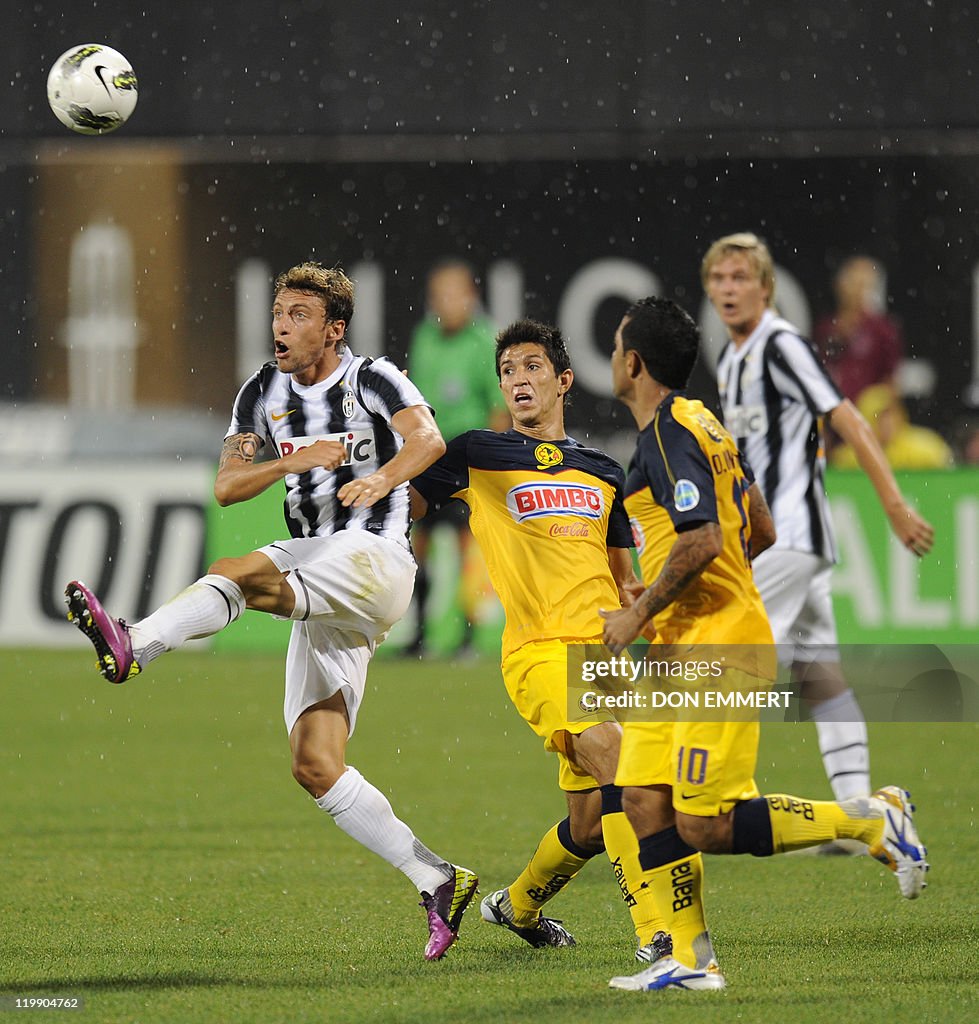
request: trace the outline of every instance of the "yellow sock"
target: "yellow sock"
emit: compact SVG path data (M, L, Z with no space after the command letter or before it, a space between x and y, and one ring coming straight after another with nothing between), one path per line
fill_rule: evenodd
M653 890L643 884L643 874L639 859L639 843L632 825L621 808L621 787L602 785L602 828L607 854L624 901L628 907L640 946L647 944L656 932L667 929Z
M880 839L883 829L883 816L866 797L858 797L839 803L827 801L811 801L783 794L765 795L771 829L773 853L784 852L821 844L837 838L857 839L871 846Z
M540 914L541 907L565 887L593 855L575 844L571 838L569 819L564 819L545 834L527 866L508 888L509 900L514 922L518 927L533 927Z
M675 826L643 838L639 843L640 864L645 865L642 875L642 884L652 895L657 906L661 909L665 923L658 928L671 933L675 958L690 968L703 967L715 957L707 926L703 902L703 857L680 839ZM648 943L654 935L652 931L646 936L640 936L641 945Z

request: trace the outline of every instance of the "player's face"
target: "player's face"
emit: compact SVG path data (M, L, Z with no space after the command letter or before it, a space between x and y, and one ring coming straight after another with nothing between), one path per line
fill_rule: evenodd
M474 283L467 271L462 268L449 267L437 272L431 279L428 289L428 301L431 312L437 317L444 333L449 335L457 333L473 320L478 298Z
M512 345L501 353L500 364L501 387L507 407L516 426L533 427L555 423L559 420L563 430L563 412L562 397L570 387L573 375L569 369L558 375L541 345L532 342Z
M768 288L764 286L746 254L732 253L715 263L708 272L706 285L707 295L735 342L746 340L758 324L767 308L770 293Z
M326 378L337 364L336 343L343 335L345 325L340 321L333 321L327 317L325 303L320 296L284 288L276 295L272 312L275 360L280 371L294 376L298 382L307 385Z
M878 273L872 261L863 259L855 259L850 262L837 280L837 292L840 304L843 308L855 310L868 310L873 309L879 282Z

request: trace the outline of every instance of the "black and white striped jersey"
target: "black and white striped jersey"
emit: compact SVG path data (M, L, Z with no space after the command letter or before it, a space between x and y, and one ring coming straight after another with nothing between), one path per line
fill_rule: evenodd
M777 532L776 547L810 552L836 562L837 551L825 489L825 455L822 434L822 417L840 404L842 397L807 340L792 325L768 310L751 336L739 348L729 341L721 354L716 371L724 423L747 458L770 507Z
M236 400L227 436L244 433L255 433L281 457L321 439L341 441L347 448L347 461L335 470L318 469L285 476L285 517L292 537L327 536L344 529L361 529L407 545L407 534L410 523L408 485L403 483L370 508L345 508L337 499L337 492L347 481L368 475L390 460L403 446L403 440L390 424L394 415L404 408L428 404L415 385L386 357L372 361L344 350L339 367L326 380L307 386L296 383L290 375L280 372L273 360L265 364L242 386Z

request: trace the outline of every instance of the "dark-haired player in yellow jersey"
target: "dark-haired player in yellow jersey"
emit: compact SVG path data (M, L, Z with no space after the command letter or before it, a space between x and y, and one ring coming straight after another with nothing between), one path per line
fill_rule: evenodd
M640 432L627 479L625 502L638 540L640 568L649 585L628 607L604 612L604 639L614 656L653 625L657 643L676 645L741 645L742 657L729 659L725 684L733 689L764 675L766 649L774 666L771 631L750 569L750 558L775 540L766 503L730 436L703 404L681 395L696 361L699 344L698 329L687 313L670 300L652 297L630 306L616 332L612 360L613 392L631 409ZM648 950L650 966L634 976L612 978L611 987L637 990L725 987L707 933L702 902L702 852L769 855L847 837L868 843L871 854L895 871L903 895L914 899L923 888L927 865L904 791L894 786L837 804L779 795L761 797L754 781L759 725L756 721L626 722L616 780L623 788L623 806L638 835L642 882L658 899L668 931L655 935ZM679 879L684 899L675 899Z
M642 945L649 942L657 925L650 893L633 891L631 880L638 871L636 838L621 808L621 791L614 783L622 727L611 717L599 722L582 712L583 722L568 718L567 664L578 644L599 643L603 625L597 609L629 600L628 586L641 589L631 567L631 531L622 501L624 473L610 457L567 436L564 426L564 399L575 377L559 329L533 320L518 320L496 337L496 370L514 427L507 431L472 430L449 441L445 455L413 482L413 513L417 516L456 497L471 509L470 524L507 617L502 642L502 674L514 706L559 760L559 785L567 798L568 816L547 832L524 871L507 887L482 900L483 920L506 927L535 947L573 945L571 933L540 911L596 853L606 850Z

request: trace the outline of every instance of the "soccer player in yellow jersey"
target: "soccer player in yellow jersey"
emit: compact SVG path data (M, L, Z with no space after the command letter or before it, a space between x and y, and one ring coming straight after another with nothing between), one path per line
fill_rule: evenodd
M517 709L559 761L559 785L566 795L568 816L546 833L526 869L507 887L482 900L483 919L506 927L535 947L573 945L574 939L560 923L542 915L541 910L595 854L606 851L642 942L649 941L655 925L651 893L633 891L630 880L638 871L636 838L621 808L621 791L614 783L622 727L611 716L600 722L582 712L582 722L570 718L567 693L567 662L578 644L602 642L599 607L616 607L628 597L627 587L641 588L632 570L630 528L622 500L624 473L609 456L567 437L564 425L564 398L575 379L560 330L533 320L518 320L496 337L496 367L513 425L509 431L471 430L450 441L444 456L412 482L415 517L456 497L470 506L470 525L507 616L502 642L502 669L505 685Z
M615 656L652 625L658 644L755 645L740 648L747 655L725 670L726 684L735 689L747 678L764 676L766 647L774 663L771 632L750 568L751 558L775 540L768 507L729 435L705 406L678 393L687 383L697 357L699 338L695 322L673 301L652 297L630 306L616 332L612 360L613 392L631 409L640 432L626 484L626 503L637 539L641 571L649 585L628 607L603 612L605 642ZM710 945L703 912L701 852L770 855L845 837L866 841L872 854L896 873L902 895L914 899L924 886L927 865L905 792L894 786L836 804L777 794L761 797L753 779L758 741L758 721L678 721L625 724L616 782L623 787L623 806L638 835L642 882L658 899L666 926L650 943L648 967L635 976L612 978L611 987L639 990L725 987Z

